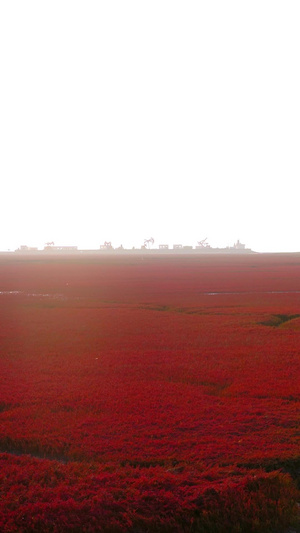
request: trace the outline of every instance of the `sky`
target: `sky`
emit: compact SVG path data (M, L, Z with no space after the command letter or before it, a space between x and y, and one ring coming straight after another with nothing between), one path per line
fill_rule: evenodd
M229 246L239 240L257 252L300 252L299 213L300 144L300 5L298 0L207 1L147 0L66 0L36 1L4 0L0 5L0 182L1 199L0 220L0 250L13 250L23 245L43 247L46 242L96 249L107 240L114 246L140 247L145 239L154 238L155 244L182 244L194 246L205 237L211 246Z

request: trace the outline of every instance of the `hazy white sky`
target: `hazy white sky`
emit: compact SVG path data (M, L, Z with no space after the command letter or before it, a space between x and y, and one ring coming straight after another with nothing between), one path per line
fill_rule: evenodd
M20 1L3 0L0 4L0 177L1 183L0 250L14 249L23 244L42 247L49 240L59 244L98 248L104 241L112 241L113 246L140 246L146 238L154 237L156 243L178 243L194 245L206 236L212 246L228 246L238 239L256 251L300 251L299 213L300 143L300 0L178 1L174 0Z

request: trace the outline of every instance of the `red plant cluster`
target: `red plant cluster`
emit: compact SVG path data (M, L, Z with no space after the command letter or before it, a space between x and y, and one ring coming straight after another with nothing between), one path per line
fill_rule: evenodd
M299 469L300 285L298 255L253 255L129 256L3 256L0 261L0 311L1 317L0 452L0 531L102 531L113 532L166 531L265 532L286 527L297 515L297 489L290 475L295 478Z

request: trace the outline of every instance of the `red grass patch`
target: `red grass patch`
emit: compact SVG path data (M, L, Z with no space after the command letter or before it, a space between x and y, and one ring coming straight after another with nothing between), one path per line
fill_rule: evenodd
M37 257L9 257L0 259L1 351L0 419L1 481L0 527L4 531L39 531L43 522L43 531L254 531L270 531L286 527L297 514L297 490L288 473L297 480L300 459L299 404L299 376L300 257L296 255L179 256L175 257L107 256Z

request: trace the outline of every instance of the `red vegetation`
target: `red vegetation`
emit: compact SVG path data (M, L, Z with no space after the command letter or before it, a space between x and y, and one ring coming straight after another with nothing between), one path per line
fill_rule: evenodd
M300 463L299 398L300 298L299 255L293 255L105 256L3 256L0 260L1 349L0 362L0 530L4 532L60 531L97 532L249 532L284 531L297 517L299 494L296 486Z

